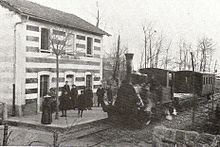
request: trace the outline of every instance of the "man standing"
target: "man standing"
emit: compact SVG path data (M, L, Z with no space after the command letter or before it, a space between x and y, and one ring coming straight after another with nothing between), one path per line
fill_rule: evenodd
M70 107L69 96L66 90L64 89L63 88L62 93L60 99L60 109L62 112L61 118L62 117L67 117L67 111Z
M76 106L76 103L78 95L78 91L76 87L77 86L73 84L70 92L71 93L70 97L71 95L71 108L75 110Z
M83 110L87 109L86 108L86 98L84 92L84 90L82 90L81 93L78 98L78 106L77 104L78 110L78 117L82 117L83 113Z
M96 93L98 98L98 107L99 107L100 103L102 107L104 102L104 97L105 91L103 87L101 86L97 89Z
M64 90L68 93L69 96L70 94L70 86L68 85L68 81L66 81L64 86L63 89Z

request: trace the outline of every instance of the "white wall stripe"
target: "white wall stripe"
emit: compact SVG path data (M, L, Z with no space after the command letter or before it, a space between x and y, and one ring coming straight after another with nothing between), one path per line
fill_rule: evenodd
M37 73L26 73L26 78L38 78L38 77Z
M100 85L101 83L101 81L93 81L93 85Z
M76 69L86 69L95 70L99 70L100 68L100 66L85 65L69 64L59 64L59 67L63 69L71 69L69 68ZM26 62L26 67L29 68L56 68L56 64L54 63L33 63L29 62L31 63L27 62L29 63Z
M26 34L27 36L40 37L40 32L38 32L26 30Z
M39 53L41 52L37 53L31 52L26 52L26 57L30 57L41 58L46 58L55 59L55 56L49 53ZM99 62L102 60L98 58L84 57L80 57L80 59L74 59L79 61L81 60L84 61L90 61Z
M31 83L29 84L25 84L25 89L31 89L38 88L38 84L36 83Z
M28 46L39 47L39 42L30 41L26 41L26 46Z
M33 93L35 94L25 94L25 99L36 99L37 97L37 93Z
M77 86L81 86L85 85L85 81L80 82L76 81L75 82L76 87Z

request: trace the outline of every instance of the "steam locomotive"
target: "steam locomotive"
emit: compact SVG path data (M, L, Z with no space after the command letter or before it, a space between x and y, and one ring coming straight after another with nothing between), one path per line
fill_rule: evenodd
M145 68L138 70L140 71L132 74L132 62L133 54L126 54L126 61L127 71L125 80L122 83L118 90L117 96L116 100L114 104L110 106L104 106L104 110L108 113L108 117L118 122L126 123L133 126L139 126L150 122L153 117L160 117L163 115L165 115L167 119L171 120L172 118L171 113L176 115L176 106L178 106L179 100L181 97L176 96L180 93L191 93L196 94L199 96L209 96L214 93L215 74L200 73L189 71L179 71L175 72L173 71L155 68Z

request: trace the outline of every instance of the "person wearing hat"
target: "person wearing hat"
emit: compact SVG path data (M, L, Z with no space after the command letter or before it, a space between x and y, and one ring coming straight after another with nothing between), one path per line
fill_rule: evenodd
M103 87L101 86L99 86L98 90L97 88L96 94L98 98L98 108L100 104L102 107L104 102L104 97L105 91Z
M76 106L76 103L78 95L78 89L77 91L76 85L73 84L70 92L71 100L71 105L72 103L71 108L75 110Z
M47 95L43 97L45 98L44 99L42 105L42 112L41 123L44 124L51 124L52 122L52 110L50 98L52 98L48 95Z

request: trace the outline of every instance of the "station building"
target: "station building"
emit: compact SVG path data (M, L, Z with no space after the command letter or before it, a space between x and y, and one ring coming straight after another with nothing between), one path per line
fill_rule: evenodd
M40 112L40 106L42 102L42 97L46 95L50 88L56 88L56 56L55 56L50 43L50 36L54 35L58 36L58 43L60 38L64 38L68 35L68 39L62 55L59 59L59 88L64 85L65 81L69 81L69 85L75 84L79 90L83 88L83 86L91 86L94 92L100 84L101 86L102 74L102 52L103 36L109 34L84 20L72 14L67 13L24 0L0 0L0 66L0 102L7 103L10 112L14 100L15 100L16 110L16 114L23 115L31 113Z

